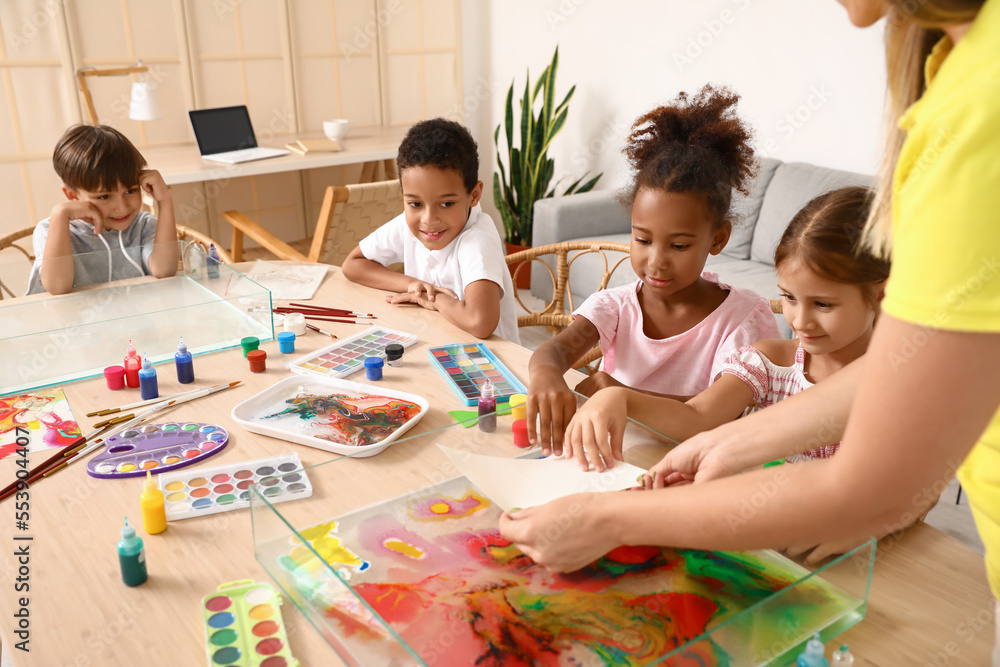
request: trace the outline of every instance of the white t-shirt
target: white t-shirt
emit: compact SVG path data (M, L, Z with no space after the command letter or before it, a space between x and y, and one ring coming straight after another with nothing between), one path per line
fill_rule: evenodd
M501 287L500 316L495 334L516 343L520 343L515 306L514 290L499 234L490 216L482 212L481 206L476 205L471 211L466 225L457 237L442 250L429 250L411 233L402 214L377 229L358 244L365 258L386 265L403 262L406 275L453 291L460 299L464 299L465 287L478 280L490 280Z

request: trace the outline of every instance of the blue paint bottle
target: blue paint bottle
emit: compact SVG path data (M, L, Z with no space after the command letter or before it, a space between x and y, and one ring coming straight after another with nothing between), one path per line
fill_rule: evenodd
M158 397L158 384L155 369L149 361L147 355L143 355L142 366L138 373L141 399L144 400L154 399Z
M296 336L294 332L288 331L284 331L279 333L278 333L276 337L279 344L279 351L283 354L287 354L294 353Z
M829 663L824 654L824 646L820 639L820 635L817 631L813 638L807 643L806 648L798 657L796 663L796 667L829 667Z
M209 278L218 278L220 274L219 265L221 262L218 252L214 245L215 244L210 244L208 251L207 266L207 274Z
M192 383L194 380L193 361L192 356L188 350L181 336L175 356L175 361L177 377L179 383L184 384Z
M136 586L146 582L148 575L142 539L137 536L134 526L129 525L127 518L125 518L125 525L121 531L121 539L117 545L122 578L123 582L129 586Z

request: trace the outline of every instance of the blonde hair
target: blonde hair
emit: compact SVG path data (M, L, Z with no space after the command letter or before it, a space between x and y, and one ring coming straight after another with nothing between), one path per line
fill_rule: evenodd
M891 218L894 173L905 137L904 131L898 127L898 121L909 106L918 100L926 88L924 64L936 42L944 36L942 26L973 21L986 0L889 0L886 29L887 99L885 119L885 149L878 173L876 195L863 232L863 245L876 255L888 258L891 252Z

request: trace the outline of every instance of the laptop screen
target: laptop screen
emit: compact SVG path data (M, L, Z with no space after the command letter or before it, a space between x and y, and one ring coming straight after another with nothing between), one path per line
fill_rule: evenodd
M201 155L208 155L230 151L258 147L246 105L189 111L189 115Z

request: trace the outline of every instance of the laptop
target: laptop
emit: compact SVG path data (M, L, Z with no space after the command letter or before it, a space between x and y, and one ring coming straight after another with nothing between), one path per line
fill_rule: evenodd
M246 105L237 106L189 111L189 116L202 158L208 160L232 164L276 157L288 154L289 150L258 147Z

